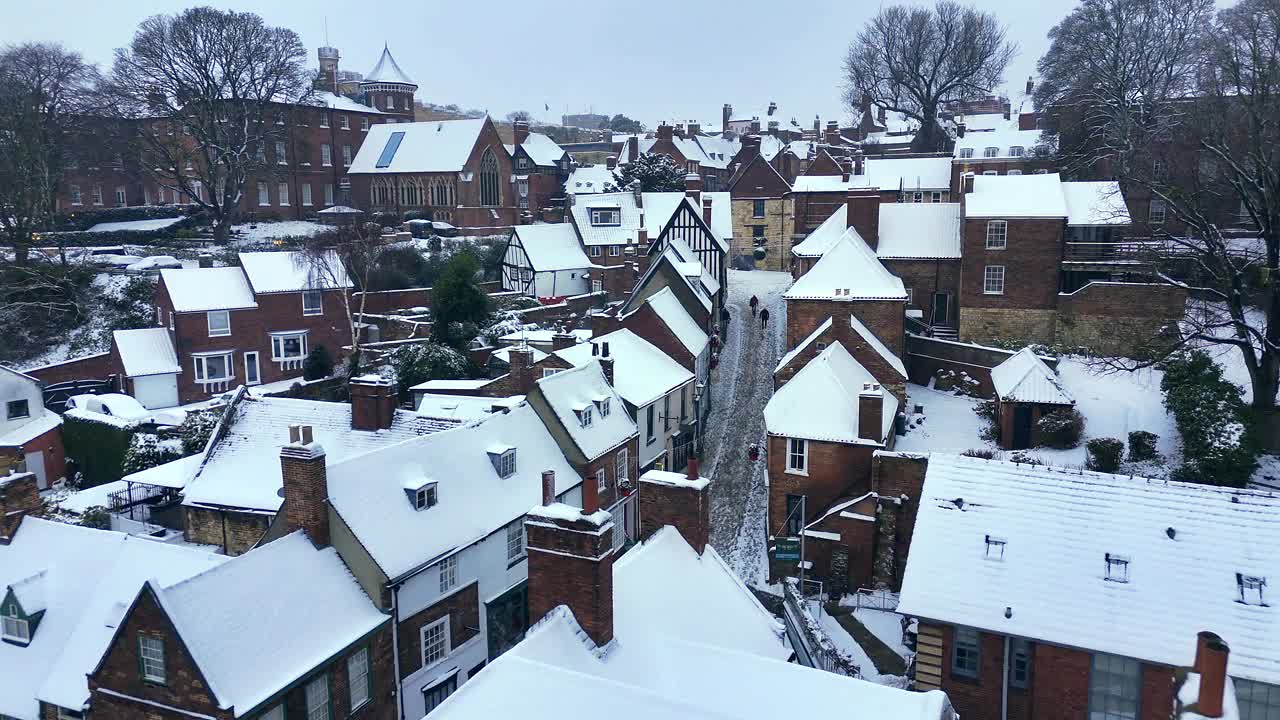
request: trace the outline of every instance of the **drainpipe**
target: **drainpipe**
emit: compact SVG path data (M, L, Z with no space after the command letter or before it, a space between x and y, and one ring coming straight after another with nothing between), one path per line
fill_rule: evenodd
M398 601L398 593L399 585L392 587L392 610L393 626L392 631L394 682L394 690L396 697L399 719L404 720L404 714L400 658L398 643L399 620Z
M1010 647L1011 645L1009 636L1005 635L1003 641L1002 675L1001 690L1001 720L1008 720L1008 691L1009 663Z

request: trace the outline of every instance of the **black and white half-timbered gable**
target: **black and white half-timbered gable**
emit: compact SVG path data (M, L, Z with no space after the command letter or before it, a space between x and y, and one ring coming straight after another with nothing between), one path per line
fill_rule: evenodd
M502 286L504 291L515 291L534 298L564 297L590 293L590 270L595 266L588 258L571 223L516 225L508 241L502 264Z
M712 212L711 194L703 194L705 209L695 209L693 202L696 198L687 198L677 204L663 228L649 249L650 256L655 257L670 246L672 239L679 240L692 251L703 267L720 286L724 286L727 275L727 262L729 246L713 229L707 218ZM726 197L723 202L729 203Z

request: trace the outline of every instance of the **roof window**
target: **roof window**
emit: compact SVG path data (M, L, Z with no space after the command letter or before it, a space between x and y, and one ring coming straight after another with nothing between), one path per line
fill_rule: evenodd
M392 132L376 163L376 168L385 168L390 166L397 151L406 134L404 131Z
M1005 549L1007 544L1007 540L1003 538L993 536L989 534L985 536L985 560L1002 561L1004 558Z
M620 208L614 207L609 208L590 208L590 223L594 226L620 226L621 222L621 215Z
M1105 553L1106 573L1105 580L1114 582L1125 583L1129 583L1129 574L1130 558L1126 556L1110 553Z
M432 481L417 483L406 483L404 489L408 500L415 510L420 511L432 507L438 503L438 494L437 483Z
M508 478L515 474L516 470L516 448L508 446L496 446L488 448L487 452L493 465L495 470L501 478Z
M1266 584L1266 578L1262 576L1247 575L1240 573L1236 573L1237 586L1239 595L1239 602L1247 605L1268 606L1264 599L1264 591Z

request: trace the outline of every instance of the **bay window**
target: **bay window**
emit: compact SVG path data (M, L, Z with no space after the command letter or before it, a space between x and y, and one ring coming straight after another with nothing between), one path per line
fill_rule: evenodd
M306 332L292 332L290 333L275 333L271 334L272 346L272 359L276 361L299 360L307 354Z
M223 382L233 379L232 352L195 355L193 358L196 381L200 383L210 383Z

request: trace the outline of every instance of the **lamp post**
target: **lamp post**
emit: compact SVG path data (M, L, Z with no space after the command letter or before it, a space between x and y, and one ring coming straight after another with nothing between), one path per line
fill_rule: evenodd
M694 453L699 456L701 455L700 436L700 429L702 418L700 406L705 386L705 383L695 383L693 395L695 423L694 424Z

